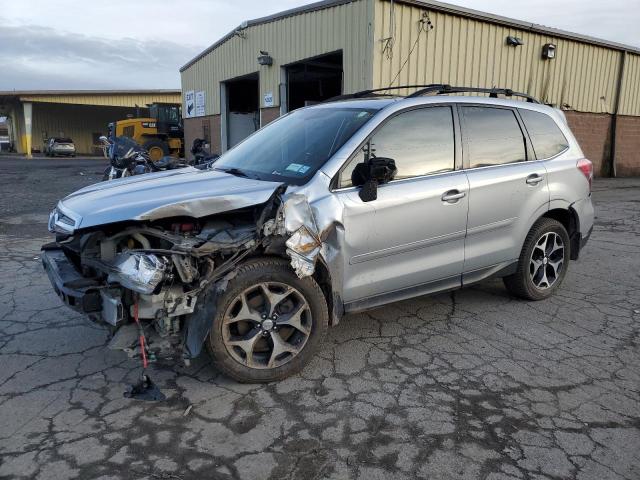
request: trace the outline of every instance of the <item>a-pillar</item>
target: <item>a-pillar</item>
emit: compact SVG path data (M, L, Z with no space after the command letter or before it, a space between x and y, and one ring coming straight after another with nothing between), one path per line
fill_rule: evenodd
M23 147L26 154L27 158L32 158L31 150L32 146L32 103L28 102L23 103L24 123L24 132L22 142Z

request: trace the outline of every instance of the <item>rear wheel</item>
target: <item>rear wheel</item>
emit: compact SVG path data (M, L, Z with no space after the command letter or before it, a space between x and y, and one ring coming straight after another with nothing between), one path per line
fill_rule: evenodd
M169 148L167 144L163 141L155 138L147 140L143 145L143 148L147 150L150 158L153 162L156 162L165 156L169 154Z
M503 280L509 292L518 297L530 300L541 300L549 297L554 294L561 284L566 274L570 256L570 243L569 236L564 226L556 220L549 218L541 218L534 224L526 238L520 256L516 273L506 277Z
M208 349L217 367L225 374L239 381L251 383L275 381L284 378L301 370L313 356L324 338L328 325L328 312L326 300L322 291L313 278L298 279L286 260L269 258L251 261L238 268L237 275L229 281L227 289L217 300L216 314L210 334L206 341Z

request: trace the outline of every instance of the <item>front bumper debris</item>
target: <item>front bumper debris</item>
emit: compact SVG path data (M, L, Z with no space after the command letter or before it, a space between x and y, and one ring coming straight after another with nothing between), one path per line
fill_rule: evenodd
M96 281L92 279L83 277L75 268L61 249L54 244L43 245L42 255L41 255L43 266L56 293L65 304L77 311L86 314L98 314L102 309L102 298L100 292L101 285Z

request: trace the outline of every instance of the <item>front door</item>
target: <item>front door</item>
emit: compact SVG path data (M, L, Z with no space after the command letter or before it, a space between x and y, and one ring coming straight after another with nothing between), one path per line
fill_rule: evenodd
M454 115L450 106L434 106L403 111L389 119L375 131L371 138L343 169L336 194L344 206L345 248L343 299L346 303L367 302L376 297L386 294L401 298L431 284L436 289L460 286L464 255L464 244L468 207L468 184L465 172L456 168L456 157L459 152L455 142ZM356 164L366 160L372 156L395 159L398 172L393 182L379 186L377 200L364 202L358 197L358 189L351 185L350 176Z

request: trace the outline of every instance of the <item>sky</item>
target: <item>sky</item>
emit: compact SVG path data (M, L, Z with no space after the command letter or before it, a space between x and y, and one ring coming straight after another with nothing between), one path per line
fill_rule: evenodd
M0 90L61 89L180 88L179 67L244 21L310 3L306 0L181 0L177 2L165 0L111 0L104 2L89 0L0 0ZM457 5L639 47L640 0L453 0Z

